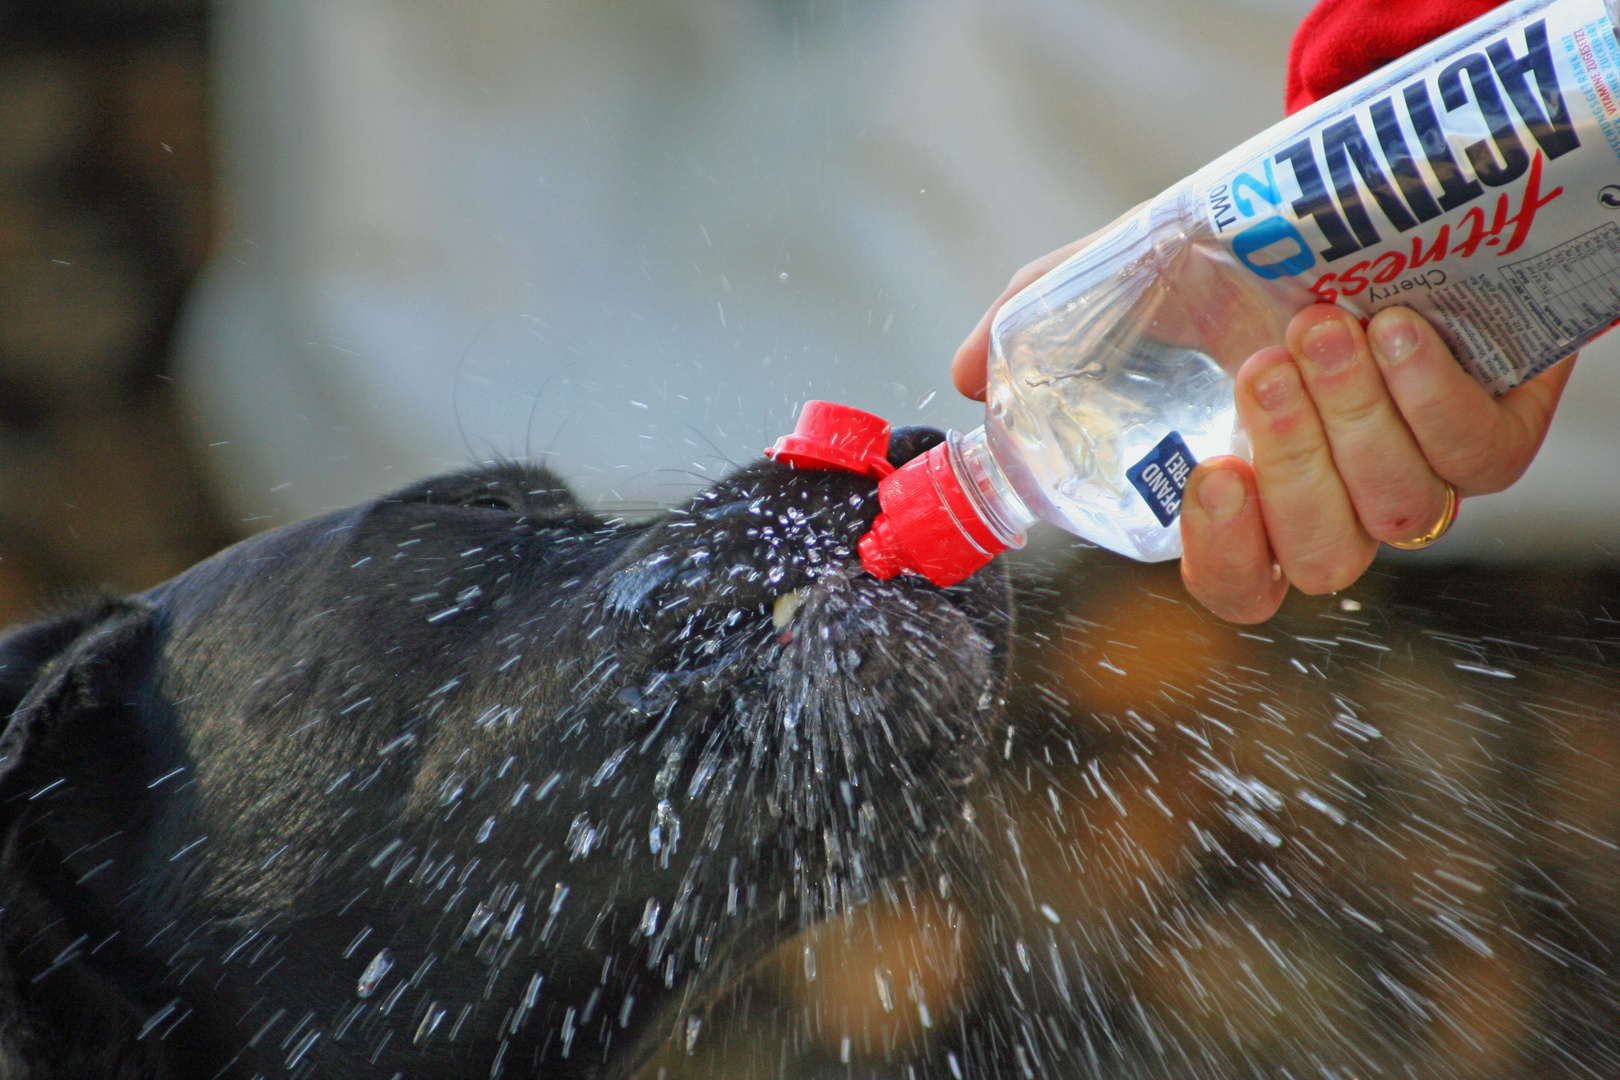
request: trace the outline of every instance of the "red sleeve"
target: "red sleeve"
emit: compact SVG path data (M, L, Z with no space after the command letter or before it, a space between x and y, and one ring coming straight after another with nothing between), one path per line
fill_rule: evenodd
M1285 98L1287 111L1292 113L1494 8L1503 0L1320 0L1295 33L1290 50Z

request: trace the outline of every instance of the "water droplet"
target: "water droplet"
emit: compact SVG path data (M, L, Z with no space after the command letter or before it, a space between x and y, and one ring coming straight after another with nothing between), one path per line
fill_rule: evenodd
M887 968L876 968L874 972L877 989L881 1004L886 1012L892 1012L894 1008L894 1001L892 975Z
M495 816L489 816L480 827L475 837L475 842L481 844L488 840L495 826L497 820Z
M468 938L476 937L483 932L495 915L497 911L481 900L475 908L464 934Z
M666 868L669 864L669 857L676 849L681 830L681 823L671 803L666 799L658 803L649 833L649 845L653 853L660 856L660 864Z
M1347 612L1354 612L1362 610L1362 604L1358 601L1351 599L1341 599L1340 604L1341 610Z
M588 857L600 838L598 830L593 826L586 814L580 813L572 822L565 843L570 852L570 860Z
M807 982L815 981L817 974L817 959L813 947L806 945L803 950L803 962L805 975Z
M543 976L534 973L529 981L512 1019L509 1029L512 1035L518 1034L537 1002L544 981ZM569 1026L572 1027L572 1010L570 1010Z
M661 906L656 899L649 898L646 903L640 925L640 931L644 936L651 937L657 932L658 923L661 910Z
M566 1059L571 1052L571 1047L576 1031L576 1019L577 1011L575 1007L570 1006L565 1013L562 1029L562 1057Z
M918 401L917 408L920 412L925 409L934 401L937 396L937 390L931 390Z
M413 1045L420 1045L428 1041L439 1026L448 1011L436 1002L431 1002L413 1038Z
M360 976L357 987L357 994L361 999L369 998L394 965L392 954L388 949L383 949L371 960Z
M481 962L492 965L498 957L501 940L501 929L498 924L484 936L475 952L475 957Z

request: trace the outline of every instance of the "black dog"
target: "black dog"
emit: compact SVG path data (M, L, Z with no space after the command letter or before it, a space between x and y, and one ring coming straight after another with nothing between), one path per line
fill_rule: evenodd
M748 467L650 524L599 521L543 471L506 465L423 483L387 499L255 537L140 597L99 603L0 639L0 839L0 1077L624 1077L667 1037L697 1038L706 1005L772 944L904 869L961 803L960 789L979 769L1007 658L1008 591L991 573L944 591L910 579L881 583L861 573L852 549L877 510L872 480L763 463ZM898 433L896 464L938 440L937 432Z

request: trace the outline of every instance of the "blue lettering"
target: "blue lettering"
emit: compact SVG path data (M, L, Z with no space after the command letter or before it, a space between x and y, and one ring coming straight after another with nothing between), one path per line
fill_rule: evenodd
M1232 183L1231 189L1232 201L1244 217L1252 217L1255 213L1255 209L1243 192L1247 189L1271 206L1278 206L1282 204L1282 195L1275 178L1271 160L1267 159L1263 163L1266 178L1264 184L1247 172L1239 174Z
M1281 217L1271 217L1258 222L1234 236L1232 241L1233 253L1252 271L1263 279L1271 280L1303 273L1315 265L1315 256L1298 230L1292 223ZM1287 257L1259 264L1251 257L1277 243L1293 243L1298 250Z

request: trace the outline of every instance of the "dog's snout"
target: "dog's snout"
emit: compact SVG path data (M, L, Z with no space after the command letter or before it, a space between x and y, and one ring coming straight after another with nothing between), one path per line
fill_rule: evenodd
M891 429L887 461L897 469L946 440L945 434L938 429L927 426L904 426Z

